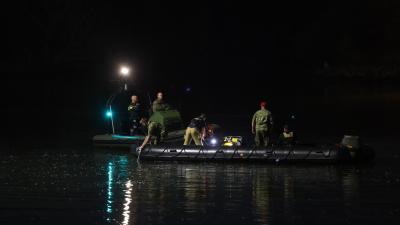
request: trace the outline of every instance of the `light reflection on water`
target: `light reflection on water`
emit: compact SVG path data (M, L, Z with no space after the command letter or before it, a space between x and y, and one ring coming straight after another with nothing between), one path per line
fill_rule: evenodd
M123 219L122 224L125 225L129 224L130 215L131 213L130 209L130 205L132 201L131 194L132 196L132 186L133 186L130 180L128 180L125 185L126 189L124 191L125 195L125 202L123 205L123 211L122 216L123 214Z
M127 156L119 156L117 157L112 157L111 161L108 162L107 173L108 177L107 182L107 199L106 204L107 220L108 222L115 221L119 221L119 217L114 217L118 211L122 212L122 220L121 224L125 225L129 224L131 213L130 207L132 200L132 195L133 185L131 181L128 176L128 165L129 161ZM121 190L123 202L121 206L116 205L120 202L120 199L113 200L114 196L117 198L120 196L117 192ZM124 184L121 189L120 184ZM115 207L118 210L114 210ZM117 211L114 213L112 212Z
M210 224L217 224L226 221L237 222L241 224L260 224L293 223L304 215L298 212L302 210L303 204L313 203L305 210L326 213L323 209L315 206L315 201L320 200L322 205L334 201L351 203L357 195L359 179L355 169L344 169L339 166L326 166L302 167L279 165L223 164L205 163L184 163L186 164L158 162L160 163L142 162L139 166L133 157L119 156L108 162L108 183L107 209L111 208L109 213L113 218L108 221L116 221L120 224L160 224L179 223L194 224L198 221L209 221L212 214L214 218ZM119 209L112 211L112 206ZM341 208L338 213L343 213Z
M112 203L113 192L112 188L113 182L113 166L112 162L109 162L108 165L108 170L107 175L108 173L107 190L107 200L106 202L107 220L110 221L110 217L109 217L112 212Z
M385 164L377 167L337 166L279 165L212 163L143 162L138 166L135 158L127 154L92 153L82 154L47 153L38 154L11 156L2 159L0 165L0 201L3 207L0 216L1 224L40 224L78 224L208 224L378 224L380 220L393 221L400 218L400 206L397 201L399 184L396 172L389 173Z

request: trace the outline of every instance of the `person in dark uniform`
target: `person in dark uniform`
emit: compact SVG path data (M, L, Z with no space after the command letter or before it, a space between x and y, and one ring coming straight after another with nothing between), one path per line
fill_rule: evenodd
M138 129L140 125L139 123L142 116L142 110L141 105L140 105L138 96L134 95L132 95L131 98L131 102L128 107L128 111L130 115L129 120L130 135L134 135L138 133Z

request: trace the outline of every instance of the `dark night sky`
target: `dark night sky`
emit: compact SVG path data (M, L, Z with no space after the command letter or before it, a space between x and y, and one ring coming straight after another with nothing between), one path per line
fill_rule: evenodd
M2 72L23 72L42 71L50 67L84 68L92 71L101 70L109 74L120 61L127 61L136 64L139 73L158 78L162 76L179 77L190 74L214 77L235 73L239 74L246 73L252 76L265 75L271 68L293 66L311 68L319 68L324 60L334 65L351 64L375 64L388 63L399 50L398 40L400 16L398 12L400 5L394 1L369 1L346 3L334 1L319 3L305 3L277 2L268 4L219 2L207 3L136 2L129 5L121 3L55 3L48 1L44 3L29 2L4 7L6 26L4 34L6 38L7 60Z
M115 85L108 81L116 78L116 71L120 63L128 63L134 66L135 74L130 82L140 89L154 91L159 89L168 90L174 99L187 85L193 88L193 99L215 98L215 105L229 98L230 106L247 96L246 107L286 87L301 86L312 86L315 79L315 72L323 68L324 62L332 68L355 66L384 66L392 67L400 62L400 3L396 1L368 1L327 1L311 2L297 1L293 2L283 1L257 3L248 1L233 2L229 1L189 1L178 3L167 1L135 1L128 4L113 1L102 3L98 2L86 3L81 2L27 1L2 6L3 56L1 69L2 77L2 94L8 96L4 106L14 112L22 109L21 102L37 110L56 108L63 109L74 106L85 107L99 107Z

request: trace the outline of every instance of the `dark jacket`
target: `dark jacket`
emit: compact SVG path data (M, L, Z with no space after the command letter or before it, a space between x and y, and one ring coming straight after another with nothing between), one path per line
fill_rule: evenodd
M203 130L202 129L206 127L206 123L205 119L198 117L194 118L193 118L189 124L188 127L192 128L196 128L199 131Z

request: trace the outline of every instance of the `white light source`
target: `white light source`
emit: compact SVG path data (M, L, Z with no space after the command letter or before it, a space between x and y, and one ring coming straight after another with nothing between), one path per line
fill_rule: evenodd
M211 143L212 145L216 145L217 143L217 141L214 137L212 140L211 138Z
M121 66L120 73L122 76L128 76L130 71L130 69L128 67L124 66L122 68Z

